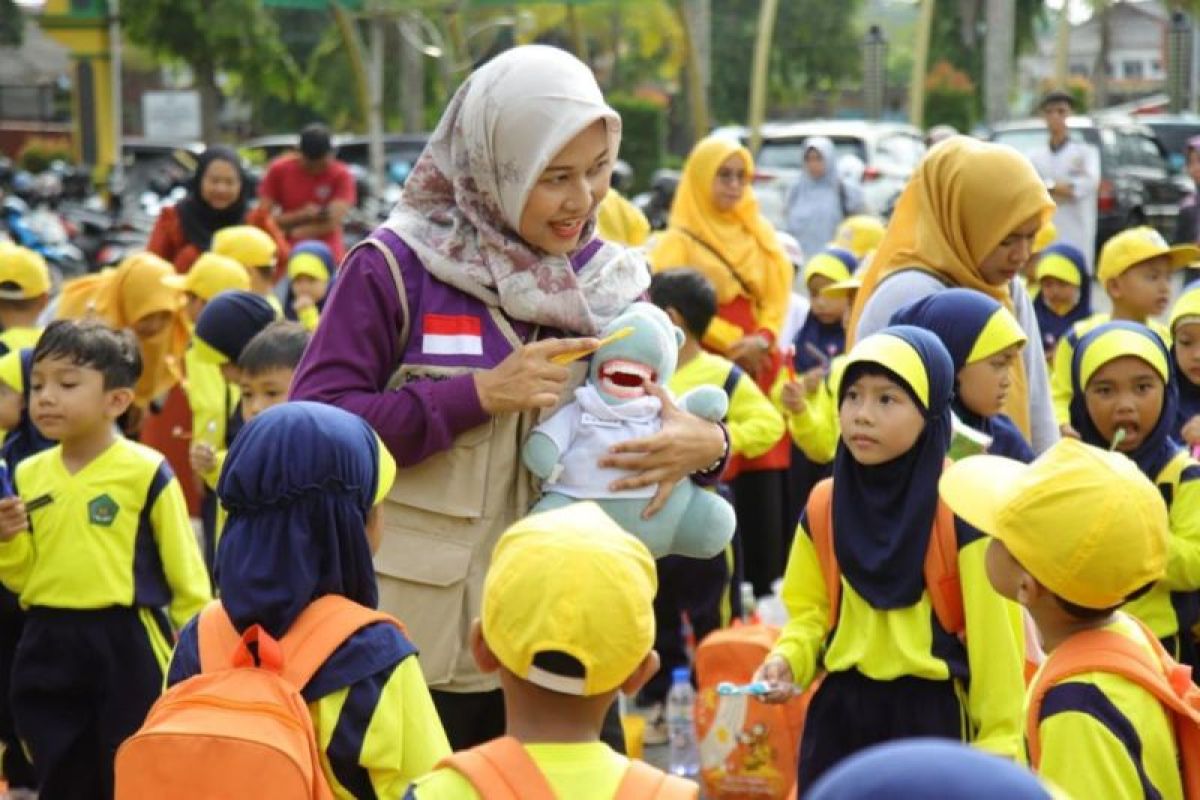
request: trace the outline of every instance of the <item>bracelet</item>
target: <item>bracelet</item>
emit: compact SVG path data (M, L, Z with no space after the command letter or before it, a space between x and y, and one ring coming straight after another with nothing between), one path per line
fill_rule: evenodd
M718 458L710 465L701 470L698 474L709 474L714 472L724 464L730 452L730 440L728 432L724 426L720 426L723 435L724 445L722 452Z

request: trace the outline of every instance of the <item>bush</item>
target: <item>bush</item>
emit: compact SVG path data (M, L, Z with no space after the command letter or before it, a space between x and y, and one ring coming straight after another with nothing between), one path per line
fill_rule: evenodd
M54 160L63 160L69 162L73 161L73 154L68 140L62 138L46 137L31 137L25 141L18 155L18 163L21 168L35 174L45 171Z
M927 75L923 123L926 129L941 124L951 125L960 131L969 131L975 124L976 112L975 86L967 74L955 68L946 61L939 61Z
M661 166L666 148L667 118L666 109L654 101L623 95L614 95L608 98L609 105L621 115L623 126L622 142L619 157L628 163L634 171L633 191L642 191L649 185L653 172Z

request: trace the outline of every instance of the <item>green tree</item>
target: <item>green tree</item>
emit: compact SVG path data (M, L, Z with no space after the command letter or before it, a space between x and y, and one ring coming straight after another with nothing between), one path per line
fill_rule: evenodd
M0 46L8 46L15 47L20 46L23 40L24 15L14 0L0 0Z
M272 95L291 95L299 90L299 74L282 43L275 22L259 0L123 0L121 9L125 32L133 42L141 45L158 57L182 62L191 68L201 99L203 137L207 142L218 139L218 120L220 93L218 74L225 73L240 79L239 85L250 98L257 99Z

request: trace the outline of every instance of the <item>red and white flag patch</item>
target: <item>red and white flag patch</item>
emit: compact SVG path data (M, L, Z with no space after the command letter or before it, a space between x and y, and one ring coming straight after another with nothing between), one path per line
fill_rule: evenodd
M467 315L424 314L423 353L431 355L482 355L482 325L479 317Z

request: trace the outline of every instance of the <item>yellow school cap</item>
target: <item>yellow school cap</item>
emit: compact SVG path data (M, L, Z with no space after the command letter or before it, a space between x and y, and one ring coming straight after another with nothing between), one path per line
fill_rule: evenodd
M1200 249L1192 245L1169 245L1159 232L1147 226L1139 226L1117 234L1107 241L1101 251L1098 270L1098 279L1102 282L1118 277L1130 268L1152 258L1165 255L1169 256L1172 269L1180 269L1200 259Z
M1118 606L1136 591L1165 575L1169 530L1167 507L1157 488L1128 456L1099 449L1073 439L1062 439L1029 465L997 456L970 456L948 467L939 481L940 494L956 515L979 530L1001 541L1021 566L1050 591L1069 602L1094 610Z
M267 233L258 227L250 225L227 226L213 234L211 252L232 258L247 268L255 268L275 265L277 249L274 239Z
M397 465L395 459L377 434L375 436L378 454L378 477L376 490L372 505L379 505L386 497L390 491L397 475Z
M880 365L893 372L905 381L925 409L929 407L929 380L925 365L917 351L912 345L900 337L881 332L862 339L853 347L846 360L846 369L856 363L871 363ZM841 393L840 386L835 387L835 394L840 398Z
M50 275L44 258L38 252L10 243L0 243L0 299L17 300L34 298L48 293L51 287ZM13 288L3 287L5 283L14 284Z
M1103 366L1121 357L1130 356L1141 359L1151 366L1166 383L1170 382L1171 369L1164 348L1158 336L1147 328L1144 333L1124 327L1111 327L1095 338L1088 341L1080 360L1079 377L1080 386L1085 388L1093 375Z
M521 679L553 691L577 696L594 696L614 690L627 680L652 649L655 635L653 600L657 587L655 561L643 543L617 525L597 504L585 502L526 517L509 527L496 545L485 581L481 614L483 635L489 647L506 669ZM583 676L566 676L533 662L542 653L563 653L583 664Z
M1029 340L1013 314L1001 305L990 317L977 338L965 363L972 364L992 356L1014 345L1024 345Z
M0 357L0 380L19 395L24 393L24 384L20 350L12 350Z
M821 289L820 295L824 297L838 297L847 296L852 294L860 289L863 283L861 277L852 277L827 286Z
M1048 277L1052 277L1077 287L1081 285L1081 278L1078 270L1072 262L1064 255L1052 252L1041 257L1036 268L1035 278L1039 281Z
M330 277L328 268L321 258L310 252L301 252L292 256L287 263L287 274L289 278L294 279L300 276L307 276L320 281L328 281Z
M1172 310L1170 318L1170 329L1174 335L1177 325L1190 324L1200 322L1200 288L1194 288L1183 293L1177 300Z
M1058 237L1058 232L1052 220L1047 220L1039 230L1035 236L1032 247L1033 254L1039 253L1052 244Z
M162 280L165 285L183 291L190 292L206 301L225 291L235 290L248 291L250 287L248 274L244 266L235 259L210 252L206 252L198 257L186 274L181 275L177 274L168 276Z
M834 239L837 245L850 251L859 259L863 258L867 253L877 248L884 236L886 228L883 222L876 217L869 215L855 215L845 219L837 228Z
M815 276L823 276L835 283L850 279L853 272L857 267L857 260L851 252L837 247L830 247L826 248L809 259L803 270L803 279L806 285Z

